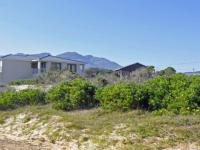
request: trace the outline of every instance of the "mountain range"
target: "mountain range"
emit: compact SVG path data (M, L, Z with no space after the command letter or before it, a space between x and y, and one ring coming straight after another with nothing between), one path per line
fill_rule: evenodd
M59 55L58 56L62 58L75 60L84 62L85 64L86 62L86 68L101 68L114 70L120 68L121 66L117 63L112 61L105 58L96 57L91 55L85 55L85 56L80 54L76 52L66 52L64 53L63 53Z
M113 61L109 60L105 58L97 57L90 55L85 55L85 56L80 54L76 52L66 52L58 55L57 56L65 59L69 59L74 60L81 61L85 63L86 63L86 68L101 68L114 70L120 68L122 68L120 67L122 66L117 63ZM40 57L44 57L50 55L50 53L40 53L38 54L31 54L31 55ZM30 54L18 53L16 54L14 55L28 55Z

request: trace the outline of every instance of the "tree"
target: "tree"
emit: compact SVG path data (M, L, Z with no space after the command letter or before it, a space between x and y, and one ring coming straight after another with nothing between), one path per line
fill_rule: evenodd
M165 69L160 71L159 74L159 75L164 76L170 76L176 73L176 70L172 67L168 67Z
M147 68L148 78L151 78L155 73L155 67L153 66L147 66L146 70Z

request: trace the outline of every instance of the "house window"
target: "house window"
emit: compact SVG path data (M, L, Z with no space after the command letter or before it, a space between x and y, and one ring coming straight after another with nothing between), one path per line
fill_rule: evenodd
M41 72L46 72L46 62L41 62Z
M72 72L77 72L77 65L75 64L68 64L67 67L67 69L71 71Z
M61 63L51 63L51 70L61 70Z
M37 74L38 72L38 62L32 62L31 64L32 72L33 74Z
M84 71L84 65L81 65L79 66L81 71Z
M2 72L2 68L3 64L1 60L0 62L0 72Z
M37 69L38 67L38 63L36 62L32 62L31 65L32 70L33 69Z

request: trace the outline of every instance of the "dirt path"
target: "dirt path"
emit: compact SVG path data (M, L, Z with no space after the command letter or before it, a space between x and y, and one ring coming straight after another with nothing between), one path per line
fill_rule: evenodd
M35 146L25 142L22 141L18 142L20 141L15 141L7 139L2 140L1 138L0 141L0 150L49 150L46 148L42 148L38 146Z
M1 136L0 141L0 150L50 150L50 149L43 146L34 145L25 141L17 141L4 137L2 138Z

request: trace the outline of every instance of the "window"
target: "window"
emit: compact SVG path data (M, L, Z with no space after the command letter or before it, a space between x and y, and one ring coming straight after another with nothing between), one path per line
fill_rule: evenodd
M67 69L71 71L72 72L77 72L77 65L75 64L68 64L67 67Z
M32 72L33 74L37 74L38 72L38 62L32 62L31 64Z
M84 65L80 65L80 70L83 71L84 71Z
M61 63L51 63L51 70L61 70Z
M46 72L46 62L41 62L41 72Z
M31 65L32 70L33 69L37 69L38 67L38 63L36 62L32 62Z
M0 72L2 72L2 68L3 64L1 60L0 62Z

